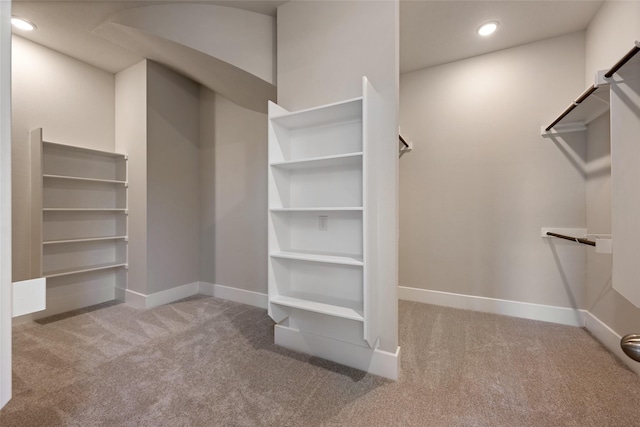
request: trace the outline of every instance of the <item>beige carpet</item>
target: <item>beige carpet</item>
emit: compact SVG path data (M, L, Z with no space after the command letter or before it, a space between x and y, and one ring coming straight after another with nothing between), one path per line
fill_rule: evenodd
M406 302L400 302L400 332L402 351L402 372L400 381L392 382L324 361L274 347L271 322L264 310L207 297L199 297L141 312L123 304L107 304L97 309L14 327L14 398L0 413L0 426L489 426L640 426L640 378L626 368L582 329Z

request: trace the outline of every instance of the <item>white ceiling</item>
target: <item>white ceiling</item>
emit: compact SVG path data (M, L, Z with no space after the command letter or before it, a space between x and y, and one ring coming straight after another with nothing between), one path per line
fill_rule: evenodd
M586 29L603 2L596 1L431 1L403 0L400 4L400 72L406 72L450 62L545 39ZM476 29L482 24L490 21L500 21L500 26L492 36L481 37L476 34Z
M402 0L400 6L400 59L401 73L453 61L585 29L603 1L454 1ZM30 20L38 26L37 30L29 33L14 31L18 35L113 73L117 72L142 60L138 56L90 32L113 13L122 9L160 3L207 3L234 7L274 16L277 8L285 0L256 0L197 1L185 0L150 1L104 0L45 1L13 0L13 14ZM497 32L488 38L481 38L474 33L479 24L490 20L498 20L501 24Z

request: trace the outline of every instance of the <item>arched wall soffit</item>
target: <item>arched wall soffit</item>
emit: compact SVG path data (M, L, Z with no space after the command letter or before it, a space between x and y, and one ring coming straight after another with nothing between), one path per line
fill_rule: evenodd
M253 12L221 6L201 4L170 4L148 6L123 10L114 14L96 28L93 32L145 58L164 64L242 106L257 111L266 112L266 100L276 100L275 75L275 18Z

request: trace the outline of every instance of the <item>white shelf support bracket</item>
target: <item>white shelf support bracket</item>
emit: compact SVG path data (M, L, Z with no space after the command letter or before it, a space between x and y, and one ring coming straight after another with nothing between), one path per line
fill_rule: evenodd
M609 238L603 238L597 237L595 238L596 246L596 253L607 254L612 254L612 240L609 236Z

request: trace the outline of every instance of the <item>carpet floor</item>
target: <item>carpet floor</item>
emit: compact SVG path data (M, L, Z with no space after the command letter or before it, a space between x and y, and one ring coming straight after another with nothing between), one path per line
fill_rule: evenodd
M0 426L460 426L640 426L640 379L590 336L584 329L514 318L400 301L401 379L396 382L273 346L273 324L264 310L210 297L199 296L145 311L116 303L14 327L14 397L0 413Z

